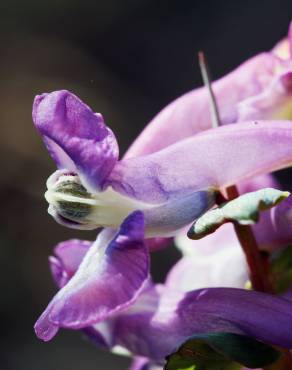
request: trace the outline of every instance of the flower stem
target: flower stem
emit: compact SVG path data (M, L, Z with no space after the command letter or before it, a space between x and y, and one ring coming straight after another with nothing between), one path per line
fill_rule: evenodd
M274 293L274 290L270 280L269 268L269 264L265 263L261 255L253 232L251 227L234 223L234 228L239 242L245 254L246 260L249 268L250 280L254 290L270 293ZM206 58L203 52L199 52L199 63L204 84L208 90L210 102L211 111L212 127L215 128L220 126L220 118L219 111L214 93L212 87L209 70ZM282 349L282 356L275 364L265 367L264 370L292 370L292 357L290 351ZM238 188L234 185L223 190L229 200L236 199L239 195Z
M251 283L254 290L260 291L268 293L273 293L273 288L269 278L269 273L267 270L268 266L264 264L264 262L261 255L253 232L250 226L242 225L234 222L234 229L240 244L245 254L246 260L249 268L250 278ZM232 186L225 189L228 199L231 200L239 196L236 186Z

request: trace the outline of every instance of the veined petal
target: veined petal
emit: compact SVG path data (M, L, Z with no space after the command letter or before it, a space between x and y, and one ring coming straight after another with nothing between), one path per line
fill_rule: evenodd
M207 289L185 293L174 290L169 286L153 286L147 283L135 303L117 312L104 321L85 329L86 334L90 336L98 346L109 348L115 348L115 346L122 346L134 354L149 358L158 363L162 363L165 356L169 354L190 336L199 333L211 331L225 331L245 334L270 343L288 347L292 345L292 335L289 328L292 317L291 311L292 303L284 299L261 293L236 289ZM69 265L66 260L68 253L64 257L64 265ZM51 325L51 329L57 331L59 327ZM246 305L241 305L243 300Z
M134 142L126 154L127 158L153 153L197 133L212 127L211 118L209 96L206 88L200 88L191 91L178 98L163 109L147 126ZM218 104L220 114L221 124L228 124L237 122L238 118L237 104L241 101L251 96L259 94L270 84L274 77L278 59L270 53L262 53L245 62L234 71L219 80L212 83L213 90Z
M39 131L51 155L60 169L65 169L69 171L77 172L88 187L94 190L103 188L104 182L111 171L118 158L118 146L115 138L112 132L105 124L101 115L93 113L91 109L78 98L68 91L62 90L40 95L35 98L33 109L33 118L35 125Z
M113 349L117 346L123 346L128 345L130 350L150 354L155 345L153 336L149 335L145 341L141 336L142 334L141 330L145 331L148 325L151 332L155 337L156 329L151 328L150 323L152 317L158 305L159 297L159 289L149 282L145 286L136 301L131 305L122 310L108 319L83 329L83 331L94 344L102 348ZM55 248L55 256L50 257L50 264L53 277L59 287L63 286L68 282L70 278L77 270L92 242L74 239L60 243ZM58 269L56 275L55 268L56 263L58 263ZM136 363L141 364L141 360ZM146 367L150 370L155 369ZM52 257L54 263L52 264Z
M182 291L190 291L196 289L216 287L226 287L243 288L249 279L248 274L248 269L246 263L245 256L238 243L230 247L223 245L216 245L217 251L213 254L208 256L202 251L200 251L197 245L193 246L194 252L194 256L186 256L179 260L168 273L165 284L167 288Z
M226 76L212 83L213 88L219 110L221 124L228 124L252 119L292 119L291 96L291 89L283 84L282 77L292 72L292 63L291 59L292 51L292 22L288 37L280 43L270 52L258 54L241 65ZM209 97L206 88L199 88L191 91L178 98L163 109L147 126L131 146L126 154L127 158L153 153L199 132L212 127L210 110ZM250 114L245 117L242 110Z
M288 348L292 348L292 334L290 329L292 320L292 302L275 296L241 289L227 288L215 288L196 290L186 293L173 290L169 287L160 289L158 310L152 302L152 309L148 310L142 304L139 312L139 301L144 299L142 294L133 306L117 315L115 325L116 343L128 349L131 353L152 359L158 364L163 364L163 359L189 338L195 334L211 332L227 332L247 335L268 343Z
M247 121L253 119L292 119L292 105L291 101L292 97L292 65L289 70L281 74L260 94L251 97L243 101L238 104L238 121Z
M267 294L258 292L231 288L209 288L190 292L183 294L179 297L178 293L166 291L160 302L160 308L153 321L159 324L164 322L167 327L172 327L173 333L177 333L177 341L181 341L195 333L218 332L231 332L248 335L264 342L286 348L292 348L292 334L291 330L292 320L292 302L282 298Z
M144 210L146 230L146 235L150 237L161 236L172 236L176 234L178 230L182 229L192 221L196 219L200 216L215 204L215 193L212 189L208 191L196 191L192 194L183 196L179 199L174 199L159 206Z
M49 260L51 272L54 280L59 288L60 288L67 284L68 282L75 273L88 250L93 243L88 241L75 239L71 239L60 243L54 248L54 252L55 256L50 256Z
M163 361L164 357L172 351L176 345L176 336L169 335L168 328L161 325L153 325L152 320L158 307L161 293L163 291L163 287L158 285L154 286L150 286L139 296L134 305L123 311L117 317L115 323L115 343L123 347L127 348L130 352L139 356L146 357L158 361Z
M151 203L170 202L183 199L200 190L225 187L258 175L271 172L290 166L292 162L292 124L288 121L258 121L254 122L246 122L205 131L190 138L179 142L160 151L146 156L123 160L117 163L109 178L110 183L116 191L139 200Z
M143 241L144 231L143 213L135 212L125 220L117 234L112 230L106 230L100 234L97 240L90 248L77 271L70 281L58 292L36 324L35 329L38 337L44 340L50 340L56 333L59 327L64 327L76 329L86 327L104 320L113 314L128 306L134 301L146 282L148 277L149 262L148 251Z
M59 288L61 288L66 285L78 269L83 259L91 246L93 242L75 239L71 239L60 243L54 248L54 256L49 256L49 262L52 275L54 280ZM108 320L85 328L83 330L89 340L99 347L106 349L111 349L113 338L113 325L112 320Z

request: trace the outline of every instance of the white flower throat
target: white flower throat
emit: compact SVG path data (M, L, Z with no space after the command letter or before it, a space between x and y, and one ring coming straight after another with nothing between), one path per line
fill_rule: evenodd
M61 171L57 171L50 176L47 182L47 189L45 197L50 206L48 211L55 219L61 218L74 223L74 228L85 229L94 229L100 227L118 227L124 219L132 212L136 210L143 210L151 208L154 206L129 198L118 193L110 187L102 192L90 193L82 184L78 175Z

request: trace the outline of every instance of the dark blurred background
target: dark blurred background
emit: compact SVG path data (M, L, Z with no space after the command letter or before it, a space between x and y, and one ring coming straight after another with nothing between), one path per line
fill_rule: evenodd
M4 370L106 370L127 369L128 359L101 352L83 339L78 332L61 331L53 341L45 344L37 340L33 331L33 324L56 291L48 269L47 258L56 242L74 237L94 240L95 232L78 232L60 227L46 213L47 206L43 196L46 178L56 169L33 126L31 119L31 106L35 94L60 89L69 89L79 96L97 112L102 112L108 124L117 135L122 153L151 118L167 103L179 95L202 83L197 63L197 51L203 49L207 54L213 78L220 77L257 52L269 49L285 35L292 15L292 2L277 0L254 1L250 0L198 1L120 0L92 1L58 0L42 1L2 0L0 4L0 111L1 133L0 137L1 185L0 200L1 204L0 229L1 298L0 305L1 329L0 368ZM178 254L174 248L154 255L153 268L156 278L161 280Z

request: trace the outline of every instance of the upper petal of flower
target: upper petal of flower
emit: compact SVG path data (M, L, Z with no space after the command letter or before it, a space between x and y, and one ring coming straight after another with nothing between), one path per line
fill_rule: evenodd
M222 125L250 119L292 119L291 96L291 90L283 81L292 71L291 53L285 51L276 53L274 49L270 52L262 53L248 60L226 76L212 83L212 85L219 109ZM199 88L191 91L178 98L167 106L151 121L132 145L126 154L126 157L133 157L154 152L201 131L212 127L209 100L207 89ZM292 23L290 24L289 38L285 39L285 49L289 49L289 43L292 51Z
M107 317L131 304L136 298L146 282L148 277L148 251L143 241L144 233L144 227L143 216L141 212L135 212L125 220L117 234L112 230L107 230L100 234L97 240L90 248L73 277L57 294L37 322L35 328L37 335L44 340L50 340L56 333L59 327L83 328L106 319Z
M202 87L191 91L178 98L163 109L146 127L134 142L126 154L126 157L134 157L138 155L153 153L170 145L204 130L210 129L212 126L211 120L210 105L207 89ZM277 60L274 56L268 53L262 53L249 60L243 64L234 71L219 80L212 83L212 85L219 109L221 122L223 124L235 123L238 119L237 104L241 101L262 92L265 87L272 81Z
M289 69L285 68L285 70L275 78L273 82L264 90L259 94L250 97L238 103L238 121L247 121L253 119L292 119L292 105L291 101L292 97L292 64Z
M60 169L64 169L78 173L90 189L102 189L104 182L111 171L118 158L118 146L115 138L112 132L105 124L101 115L93 113L91 109L72 93L62 90L40 95L35 98L33 109L33 118L35 125L39 131L51 155Z
M225 187L260 174L268 173L292 165L292 124L288 121L258 121L256 122L245 122L206 131L172 145L160 151L146 156L127 159L117 163L108 179L113 188L118 192L145 202L156 203L172 202L181 200L201 190Z

